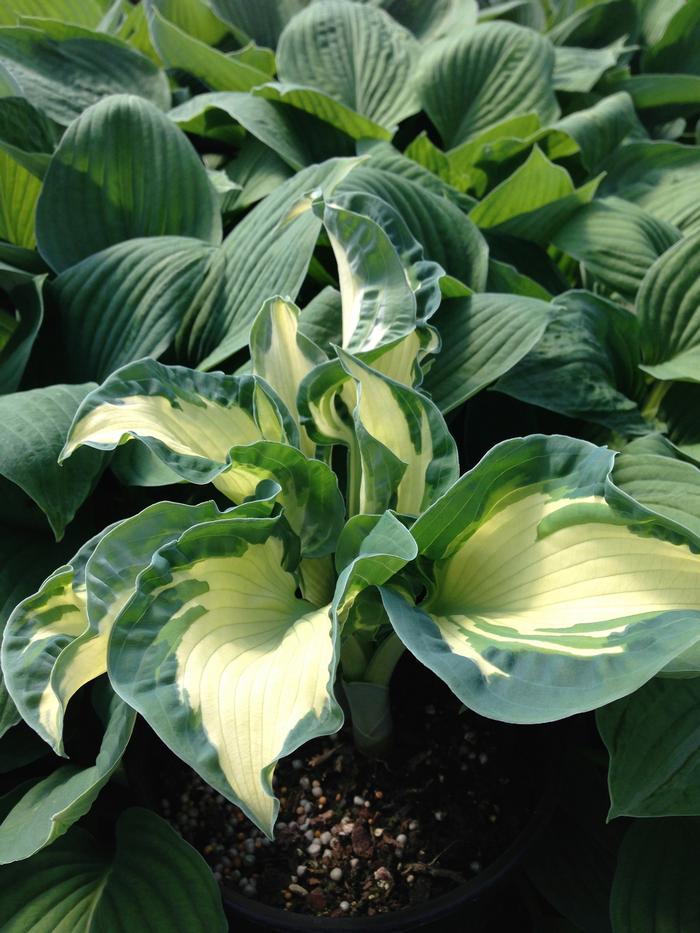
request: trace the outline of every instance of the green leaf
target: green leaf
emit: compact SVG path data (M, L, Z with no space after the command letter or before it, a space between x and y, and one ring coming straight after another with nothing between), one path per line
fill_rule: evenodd
M661 435L649 435L630 442L616 459L613 477L616 485L643 505L666 517L681 527L700 536L700 471L695 463L684 457L674 445Z
M62 766L32 786L15 805L0 824L0 865L16 862L30 857L62 835L87 812L118 766L131 734L136 714L113 693L105 683L105 689L99 696L105 731L95 763L92 767L80 768L74 765Z
M0 474L24 491L45 514L57 540L61 539L65 529L94 487L104 465L104 457L84 451L67 467L58 466L57 460L73 417L81 402L93 388L92 384L79 385L56 385L0 397Z
M639 369L639 323L632 313L605 299L584 291L572 291L556 297L553 304L555 312L541 341L495 385L497 390L520 400L572 417L591 421L623 434L640 434L650 430L636 403L645 390Z
M308 200L300 208L298 203L312 191L330 192L356 164L355 160L337 159L309 167L288 180L252 210L234 229L226 239L220 251L220 258L226 270L218 276L216 286L223 297L214 315L207 306L193 309L183 323L177 339L177 348L183 357L198 361L201 369L212 368L247 344L251 325L265 300L279 293L294 301L304 280L322 223L308 208Z
M522 723L551 721L602 705L634 691L680 653L698 641L700 610L700 539L690 533L680 534L656 513L637 504L611 483L614 453L571 438L535 436L499 443L414 524L411 531L423 556L433 562L427 597L416 607L391 589L382 589L383 602L398 636L415 656L441 677L468 707L487 717Z
M97 0L9 0L0 13L0 25L7 26L21 25L22 17L44 17L95 29L102 19L102 11Z
M15 391L19 385L33 345L43 319L43 300L42 291L43 279L19 272L0 263L0 294L5 294L14 312L8 315L11 323L11 332L0 348L0 395Z
M657 379L700 382L700 288L697 281L700 270L700 261L698 257L699 233L680 241L661 255L648 271L640 287L637 303L644 363L641 368Z
M657 258L682 237L680 231L633 204L618 198L597 199L579 209L566 224L554 233L551 243L580 262L587 281L589 277L611 291L617 293L633 303L644 276Z
M623 37L609 45L598 49L557 46L555 52L554 83L556 90L574 93L589 93L606 72L616 66L627 50L626 46L627 38Z
M277 45L281 33L285 25L295 14L306 6L307 0L257 0L253 5L247 0L212 0L211 4L214 11L220 18L234 27L245 36L264 46L274 49Z
M648 45L653 45L661 39L672 17L684 4L686 0L634 0L638 15L641 35Z
M164 64L169 68L177 68L195 76L215 91L247 91L258 85L265 83L269 77L267 73L233 57L228 56L179 28L163 16L151 3L148 9L149 30L154 45Z
M298 432L283 404L269 386L252 375L232 376L218 372L204 373L177 366L164 366L149 358L125 365L86 397L75 415L61 458L71 458L79 447L86 445L101 450L111 450L133 438L144 444L166 465L187 481L200 484L212 482L225 493L238 498L241 493L239 481L230 470L232 462L232 448L262 440L296 444Z
M559 112L553 89L554 51L547 39L530 30L505 22L480 24L474 29L432 44L424 52L421 61L418 85L424 109L439 131L446 146L453 148L506 117L535 111L544 123L555 119Z
M598 0L598 2L583 5L574 3L574 11L569 15L565 15L571 7L564 6L562 10L565 14L549 31L550 38L556 45L581 46L593 49L600 47L612 38L616 38L624 35L634 40L637 29L637 18L634 0Z
M254 137L248 137L243 143L235 160L226 165L225 171L228 178L240 186L240 190L232 206L236 210L242 210L254 204L273 192L295 173L290 167L278 154Z
M255 95L296 108L330 124L353 139L372 138L387 140L391 137L391 132L368 118L346 106L343 102L316 88L290 83L268 83L256 89Z
M271 837L278 805L272 794L271 778L276 760L312 737L335 732L342 723L342 714L331 691L336 660L336 631L326 607L318 608L296 597L296 578L285 568L286 546L275 519L225 519L198 525L183 534L176 543L159 549L150 567L139 576L136 595L121 614L111 637L108 660L110 677L118 693L147 719L163 740L220 792L238 805Z
M420 183L386 168L374 167L371 158L369 164L358 166L339 187L339 191L363 191L383 199L399 214L409 231L422 247L425 258L441 265L447 274L456 278L475 291L481 291L487 282L488 246L476 226L458 207L445 197L424 187Z
M13 77L28 100L57 123L67 126L85 109L110 94L129 93L143 97L163 109L167 108L170 96L165 74L146 58L118 39L75 26L42 19L41 29L28 27L0 27L0 63Z
M414 0L362 0L383 9L422 41L427 42L448 34L457 29L472 29L476 24L479 10L476 0L434 0L428 5L414 2Z
M449 412L487 386L506 374L539 343L553 314L552 305L540 300L512 295L479 294L466 298L445 301L433 322L442 338L442 348L426 376L423 387L443 413Z
M605 97L589 108L573 111L554 124L553 129L574 139L580 150L580 156L584 167L591 172L596 171L604 158L616 150L620 143L630 134L639 132L640 126L632 100L628 94L620 92Z
M287 105L248 94L230 92L214 92L196 96L170 111L170 117L185 131L207 137L228 139L230 133L241 133L238 124L277 154L293 169L298 170L335 155L354 155L352 139L316 117Z
M112 245L78 262L58 275L50 287L59 309L64 371L75 381L86 379L102 380L122 365L145 356L158 357L171 345L183 318L210 290L207 273L215 251L212 246L191 238L166 236L134 239Z
M151 0L151 4L158 10L163 17L187 34L202 42L212 46L217 44L228 35L229 31L226 25L214 14L205 0Z
M619 854L610 907L613 933L652 933L662 930L666 933L685 933L696 927L700 916L700 890L697 885L694 868L696 855L700 841L700 819L684 819L640 820L633 823L627 833Z
M211 871L201 856L180 837L165 821L149 810L132 807L121 814L116 825L116 850L111 856L84 830L75 828L48 848L36 854L29 861L5 867L0 872L0 925L9 933L24 933L28 930L79 930L83 933L104 933L108 930L147 928L160 933L178 928L193 933L223 933L228 928L221 905L221 896Z
M623 76L618 79L610 81L609 85L613 90L628 92L638 110L646 111L645 119L655 122L659 122L674 119L684 114L692 115L700 111L700 75L658 74Z
M610 755L609 783L611 802L609 819L620 816L648 817L700 815L700 750L697 739L700 728L700 678L687 679L655 678L633 694L598 710L596 716L599 730Z
M310 5L287 25L280 37L277 53L278 74L282 82L314 87L337 99L351 109L386 127L391 127L420 108L413 87L413 76L418 57L418 45L413 36L381 9L344 0L325 0Z
M216 195L202 164L183 133L164 115L148 102L133 96L115 96L91 107L75 121L67 131L51 161L37 209L37 238L39 250L55 271L59 272L111 245L140 236L183 235L215 243L221 239L221 224Z
M659 420L664 426L669 438L680 450L683 454L696 460L700 460L700 432L697 416L698 405L700 404L700 387L695 383L676 383L670 385L663 397L659 412Z
M700 43L700 5L697 0L690 0L674 13L668 22L662 36L643 53L641 64L642 70L646 72L667 73L700 74L700 56L698 52L698 43Z
M515 236L545 245L552 236L582 205L588 203L593 197L601 178L595 179L576 189L568 173L564 168L553 163L535 146L526 162L495 188L471 211L469 216L480 228Z
M598 194L605 197L614 195L638 205L661 220L673 225L686 234L700 229L700 147L683 145L672 142L651 141L647 142L634 142L617 149L601 166L607 173Z

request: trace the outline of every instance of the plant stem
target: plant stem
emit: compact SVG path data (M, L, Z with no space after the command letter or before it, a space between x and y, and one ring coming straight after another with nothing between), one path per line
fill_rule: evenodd
M405 651L405 646L393 631L381 644L370 660L365 672L364 681L371 683L388 686L397 663Z
M662 401L673 384L669 381L658 381L654 380L651 385L642 406L641 415L647 420L652 421L656 419Z

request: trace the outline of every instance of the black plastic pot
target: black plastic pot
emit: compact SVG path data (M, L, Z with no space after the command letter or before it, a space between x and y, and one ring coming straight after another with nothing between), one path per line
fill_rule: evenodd
M482 872L459 887L422 905L406 908L389 914L344 918L315 917L274 908L241 895L231 888L223 888L224 905L233 931L247 931L277 931L281 933L390 933L419 930L447 933L453 929L469 933L479 933L490 914L489 903L502 890L524 860L526 855L546 826L553 812L558 795L557 768L550 768L544 792L528 823L505 851Z

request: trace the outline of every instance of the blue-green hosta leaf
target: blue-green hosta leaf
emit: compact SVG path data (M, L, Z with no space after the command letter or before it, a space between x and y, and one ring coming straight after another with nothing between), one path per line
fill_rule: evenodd
M45 17L71 23L93 29L97 27L102 18L103 12L97 0L9 0L0 11L0 25L9 26L21 25L21 17Z
M298 322L298 331L315 344L329 357L334 354L334 347L342 344L342 301L340 293L337 289L331 286L326 286L301 310Z
M479 9L476 0L435 0L429 4L416 3L412 0L360 0L385 10L394 19L413 33L421 41L428 42L459 29L470 30L476 25Z
M470 297L453 299L444 303L433 322L442 338L442 347L426 376L423 387L443 413L450 411L487 386L506 374L539 343L554 312L552 305L537 299L512 295L476 294Z
M229 32L227 25L213 13L206 0L151 0L151 4L170 22L189 35L211 46L217 45Z
M221 296L214 315L206 305L192 310L185 320L178 335L178 349L185 358L198 361L201 369L212 368L247 344L251 325L265 300L276 294L282 294L294 300L304 280L321 227L321 222L312 211L298 208L299 201L313 191L331 192L357 162L351 159L333 159L302 171L286 182L254 208L233 230L221 247L220 256L225 268L216 280Z
M553 164L536 145L526 162L495 188L472 209L469 216L480 228L529 240L542 244L547 244L555 232L583 205L588 203L595 194L600 178L595 179L576 189L565 168Z
M388 377L345 352L338 350L341 364L356 386L356 398L353 414L360 473L352 478L356 486L351 488L352 501L360 504L350 512L379 513L389 508L405 514L419 514L454 482L458 473L456 446L438 409L426 396Z
M359 192L335 196L330 200L317 199L313 209L322 220L336 258L342 301L343 347L351 352L373 349L413 333L418 321L427 319L434 313L440 302L439 280L445 271L435 263L424 259L422 247L413 237L399 214L383 200L372 195Z
M6 69L30 102L59 124L67 126L89 106L111 94L130 93L143 97L163 109L168 108L170 96L166 76L151 62L119 39L76 26L42 19L40 29L31 27L0 27L0 66Z
M60 272L104 248L128 239L143 236L183 235L214 243L221 239L221 222L216 195L204 167L183 133L163 114L148 102L133 96L115 96L96 104L79 117L67 131L51 161L38 204L36 225L39 250L54 270Z
M554 51L548 40L532 31L510 23L495 22L478 25L475 29L431 44L422 55L418 84L423 107L439 131L446 146L451 148L472 138L483 130L508 116L536 112L544 123L555 119L559 112L553 89Z
M0 866L30 857L62 835L89 810L101 790L118 766L131 734L136 714L114 694L106 683L98 700L105 730L100 749L94 765L85 769L71 764L60 767L33 785L14 806L0 824Z
M415 523L411 531L423 556L432 561L432 582L426 599L416 607L391 590L383 590L384 605L397 632L411 652L446 681L465 704L482 715L513 722L551 721L597 707L634 691L680 653L698 641L700 613L700 539L689 532L682 533L620 491L610 480L614 452L565 437L534 436L501 443Z
M554 233L551 243L580 262L586 276L633 303L643 278L656 259L682 237L680 231L633 204L618 198L597 199L579 209L566 224Z
M255 95L286 105L311 115L331 125L353 139L374 138L382 140L389 140L392 134L389 130L349 107L341 101L316 88L297 84L272 82L263 85L255 90Z
M296 577L284 568L287 549L276 519L225 519L198 525L183 534L176 543L160 549L148 569L140 575L135 596L121 613L111 637L108 661L110 677L118 693L145 718L167 744L221 793L238 804L271 837L278 805L272 793L271 779L276 760L312 737L336 732L343 718L332 691L337 652L335 627L327 606L319 608L296 596Z
M636 204L663 221L670 223L686 234L700 229L700 147L683 145L673 142L650 141L630 143L615 150L601 166L607 173L598 193L603 196L614 195Z
M15 391L19 385L33 345L43 319L43 299L42 292L43 280L26 273L19 272L0 263L0 290L5 294L15 313L8 313L10 329L0 348L0 395Z
M637 74L630 77L624 76L610 80L610 89L627 92L631 97L637 110L645 111L644 117L649 121L658 123L670 121L684 115L692 116L700 110L700 75L670 74Z
M480 232L459 207L438 191L430 191L418 181L397 173L392 167L375 167L374 162L381 166L382 159L373 159L371 150L369 164L358 166L339 187L339 191L363 191L383 199L398 213L412 235L422 247L425 258L441 265L447 274L454 277L474 291L482 291L486 282L488 259L488 247Z
M646 72L665 73L700 74L700 56L697 51L700 40L700 7L697 0L692 0L679 8L669 20L662 35L644 51L641 62L641 69Z
M637 404L645 389L639 370L639 325L635 315L618 305L586 291L572 291L556 297L553 303L554 313L542 339L514 368L499 380L495 389L518 399L572 417L588 420L624 434L641 434L649 430Z
M640 287L637 302L637 310L640 322L643 361L642 369L658 379L700 382L700 287L698 283L700 233L685 238L662 254L648 271Z
M218 17L232 26L244 36L254 40L260 45L275 49L281 33L288 21L307 5L308 0L257 0L253 5L247 0L212 0L211 6Z
M250 352L254 373L266 381L280 397L297 423L299 419L297 404L298 387L305 376L316 366L327 360L327 354L299 330L299 309L292 303L278 296L265 303L255 320L250 335ZM305 429L300 427L300 450L309 457L314 455L316 445L310 439Z
M696 927L700 916L700 890L694 868L696 855L700 841L700 819L687 817L682 819L658 819L632 821L618 854L617 869L611 894L610 911L613 933L683 933Z
M672 443L685 455L696 461L700 461L700 426L697 416L698 407L700 403L700 386L694 382L665 383L666 391L661 402L658 414L660 423L664 425L665 432Z
M267 81L269 77L267 73L235 58L230 57L184 31L161 14L151 3L148 8L149 31L154 45L164 64L169 68L180 69L195 76L214 91L247 91Z
M634 40L637 28L637 18L634 0L598 0L597 4L574 4L573 12L569 13L572 5L562 5L548 34L556 45L581 46L593 49L599 48L612 38L627 36Z
M666 438L661 435L648 435L637 439L628 444L616 458L613 479L617 485L636 500L696 535L700 535L700 469L696 462L685 456Z
M193 238L167 236L138 238L115 244L84 259L59 274L50 285L59 311L64 366L71 379L104 379L118 367L144 356L158 357L173 341L183 318L201 300L206 301L211 291L208 274L211 265L215 274L214 247Z
M229 179L238 185L240 190L231 207L235 210L243 210L255 204L273 192L295 173L292 168L274 151L254 137L249 135L243 142L236 158L225 166L225 172Z
M555 47L554 85L557 90L575 93L586 93L591 91L605 73L616 66L621 57L627 52L627 38L623 36L607 46L598 49L582 48L561 45Z
M44 512L57 539L62 537L65 529L94 487L104 465L105 457L82 451L78 459L64 469L56 462L71 422L81 402L93 388L92 384L81 385L56 385L7 395L0 397L0 474L24 491Z
M0 926L8 933L25 933L29 930L73 931L83 933L102 933L119 929L186 930L190 933L225 933L228 926L221 905L221 896L211 871L201 856L180 837L166 822L150 810L131 808L122 813L116 824L116 851L110 855L91 835L81 828L72 828L69 833L25 862L3 867L0 871Z
M310 5L290 22L282 33L277 50L278 73L282 82L314 87L337 99L351 109L388 128L420 109L413 85L419 47L412 35L381 9L344 0L325 0Z
M643 131L637 117L631 97L625 91L606 96L589 108L572 111L554 124L552 129L571 137L579 147L581 160L584 167L591 172L595 172L603 159L616 150L620 143L630 134L637 134Z
M169 116L185 131L207 137L220 138L228 142L230 136L241 132L241 127L281 157L291 168L298 170L337 155L354 156L353 140L311 114L259 96L233 92L213 92L195 96L171 110Z
M520 272L511 264L490 258L486 291L493 293L503 293L541 300L548 301L552 298L552 293L530 277Z
M598 727L610 755L609 780L611 803L609 818L620 816L647 817L700 815L700 751L696 740L700 726L700 678L672 679L659 677L652 680L633 694L599 709L596 715Z

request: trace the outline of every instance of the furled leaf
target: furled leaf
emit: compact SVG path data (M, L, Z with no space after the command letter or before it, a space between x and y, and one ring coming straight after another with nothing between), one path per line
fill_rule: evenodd
M247 91L267 81L269 77L267 73L235 58L228 56L184 31L165 17L156 7L151 4L148 13L150 34L154 45L166 67L182 69L198 78L214 91Z
M605 299L584 291L571 291L555 298L553 316L541 341L497 383L496 389L521 400L568 416L592 421L624 434L639 434L649 430L637 404L644 391L643 382L637 367L640 359L638 321L632 313Z
M610 754L609 782L611 801L610 818L621 816L647 817L700 815L700 751L696 740L700 726L700 678L670 679L657 677L632 694L600 709L597 713L598 728Z
M422 55L418 85L424 109L438 129L446 146L452 148L506 117L535 111L544 123L557 117L559 110L553 90L554 51L548 40L534 32L513 24L500 22L485 24L430 45Z
M69 378L102 380L120 366L147 355L156 358L164 352L173 341L183 318L200 300L205 300L210 290L207 273L214 251L213 246L191 238L169 236L128 239L112 245L78 262L58 275L50 286L59 310L64 366Z
M478 294L445 302L433 321L442 337L442 348L426 376L423 386L443 413L450 411L487 386L506 374L540 342L554 310L550 304L536 299L511 295Z
M221 896L212 874L202 857L179 836L165 821L149 810L131 807L118 818L116 829L116 851L110 856L85 829L77 828L27 861L0 869L0 925L9 933L24 933L28 930L79 930L83 933L104 933L108 930L148 928L157 931L181 929L193 933L225 933L227 924L221 905Z
M8 313L10 327L5 340L0 347L0 394L15 391L19 385L33 345L43 319L42 279L10 268L0 262L0 296L5 297L14 313Z
M74 122L64 136L50 164L37 208L37 238L39 250L55 271L59 272L111 245L140 236L183 235L215 243L221 239L221 223L216 196L203 165L183 134L167 117L146 101L133 96L114 96L91 107Z
M310 5L287 25L280 37L277 53L278 75L283 82L314 87L337 99L353 110L387 128L419 110L419 104L413 88L413 79L418 57L418 45L412 35L381 9L344 0L326 0Z
M595 200L579 209L566 224L554 233L551 241L554 245L580 262L587 277L633 302L643 278L656 259L681 238L680 231L633 204L617 198Z
M383 603L401 640L425 664L444 679L466 705L482 715L514 722L550 721L605 704L637 689L674 657L698 641L700 611L699 538L672 528L656 513L641 506L617 489L610 479L614 453L571 438L534 436L500 443L412 526L421 554L433 562L428 596L416 607L390 589L382 589Z
M700 289L698 285L700 233L685 238L662 254L648 271L640 287L637 304L641 335L643 362L642 369L661 381L672 379L700 382Z
M105 731L94 766L81 768L71 764L60 767L33 785L14 806L0 824L0 865L16 862L30 857L62 835L89 810L101 790L118 766L131 734L136 714L114 694L105 683L105 689L99 696Z
M45 514L58 541L62 537L65 529L92 490L104 466L104 457L87 451L81 452L76 460L66 467L59 466L57 460L75 412L93 387L90 383L84 385L56 385L0 397L0 474L24 491Z
M0 27L0 63L16 81L22 93L35 106L61 125L67 126L86 108L110 94L129 93L146 99L164 110L168 107L170 97L166 76L152 62L118 39L73 25L42 19L40 27Z
M596 179L576 189L568 173L564 168L551 163L536 145L526 162L492 191L472 209L469 216L480 228L519 237L545 245L554 233L583 205L588 203L594 195L600 179Z
M144 716L160 737L220 792L237 803L270 837L278 807L270 781L276 760L312 737L337 731L343 716L331 692L336 658L336 633L326 607L318 608L295 596L296 579L285 567L285 543L275 519L223 519L193 527L176 542L157 551L150 568L139 576L137 593L120 616L112 634L108 661L111 679L118 693Z
M694 870L695 858L700 840L700 818L641 820L632 823L625 838L618 857L618 865L612 891L610 908L613 933L653 933L662 929L666 933L684 933L696 926L700 917L700 894Z

